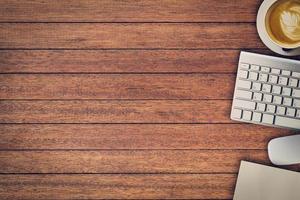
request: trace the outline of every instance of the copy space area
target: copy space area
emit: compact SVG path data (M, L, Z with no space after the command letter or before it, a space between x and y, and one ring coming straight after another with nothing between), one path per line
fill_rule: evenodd
M242 50L273 55L262 43L257 35L255 23L256 13L261 0L141 0L137 1L123 0L54 0L50 1L30 0L0 0L0 199L220 199L227 200L232 199L240 161L244 160L271 165L267 157L267 143L270 139L294 134L291 130L246 124L230 120L230 112L239 53Z

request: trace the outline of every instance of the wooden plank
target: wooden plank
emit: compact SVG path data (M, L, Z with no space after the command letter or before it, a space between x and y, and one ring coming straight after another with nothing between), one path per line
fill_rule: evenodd
M150 74L159 73L235 73L236 71L240 50L202 50L0 50L0 73L152 73ZM249 50L252 52L275 56L275 54L268 50ZM293 57L296 59L300 59L300 57Z
M268 158L266 150L177 150L125 150L119 150L117 151L0 151L0 162L1 164L0 173L237 173L239 168L240 160L254 161L260 163L267 163Z
M103 0L99 1L95 0L61 0L43 1L33 0L29 1L7 0L0 0L0 21L20 22L187 22L255 22L257 10L261 0L244 0L241 2L226 0L221 1L219 0L178 0L174 1L170 0L143 0L133 2L129 0L117 1L119 0Z
M228 174L185 174L175 175L171 174L165 175L161 174L157 175L152 174L148 175L133 174L129 175L91 174L93 175L0 175L0 198L3 199L88 199L193 199L231 199L234 188L234 184L236 180L236 175Z
M235 73L236 71L240 51L236 50L0 50L0 73ZM253 52L275 55L267 50L250 50Z
M229 118L230 114L231 100L188 100L184 101L180 100L149 100L123 101L86 100L58 101L60 100L51 101L39 100L41 101L21 100L9 101L2 100L0 103L0 123L229 123L233 122Z
M191 49L204 48L226 48L230 49L239 48L265 48L258 37L255 24L235 23L224 24L220 23L170 23L137 23L91 23L12 23L2 23L0 26L0 45L1 49L14 49L18 48L27 49L62 49L66 48L79 49L85 49L136 48L166 48L170 49L187 48Z
M11 74L2 74L0 77L0 99L232 99L235 80L235 76L231 74L201 74L169 75L171 74L157 75L152 74L144 75L120 74L98 75L63 75L49 74L45 75Z
M249 124L178 124L174 125L166 124L21 124L15 125L2 124L0 127L0 150L45 149L108 149L106 150L115 149L267 149L267 145L268 141L274 138L295 134L297 131L285 130L281 130L273 128Z
M240 52L239 50L0 50L0 73L236 73L238 60ZM268 50L250 50L253 52L275 55Z
M175 73L190 72L209 73L213 72L222 73L235 73L239 55L239 51L235 50L0 50L0 73L166 73L170 72Z

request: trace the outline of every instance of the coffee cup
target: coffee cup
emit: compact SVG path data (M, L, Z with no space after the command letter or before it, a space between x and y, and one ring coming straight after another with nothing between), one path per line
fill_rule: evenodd
M257 23L261 23L264 28L265 34L272 43L277 46L285 50L291 50L296 49L300 47L300 0L265 0L264 5L264 11L259 14L257 18ZM260 36L262 35L259 31Z

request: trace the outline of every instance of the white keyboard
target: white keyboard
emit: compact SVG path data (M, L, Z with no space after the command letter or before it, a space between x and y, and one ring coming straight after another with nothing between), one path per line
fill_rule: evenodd
M278 127L284 127L296 129L300 129L300 61L269 56L245 52L241 52L238 69L231 113L231 119L239 121Z

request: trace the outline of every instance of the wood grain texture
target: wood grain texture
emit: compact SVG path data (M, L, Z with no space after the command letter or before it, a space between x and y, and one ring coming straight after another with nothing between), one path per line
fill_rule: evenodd
M213 49L191 50L133 50L127 49L125 50L0 50L0 73L59 73L70 73L75 74L79 73L88 74L98 73L109 74L134 73L154 74L177 73L236 73L240 50L223 50ZM252 49L251 52L264 54L279 57L267 49ZM295 59L300 59L300 56L291 58Z
M190 100L186 101L174 100L162 101L164 100L148 100L143 101L139 100L135 101L103 101L99 100L87 101L80 100L64 101L33 101L29 100L3 101L0 101L0 123L231 123L230 117L231 101L229 100Z
M160 174L141 175L137 174L126 175L122 174L116 175L104 174L100 175L94 174L89 175L0 175L0 198L3 199L87 199L193 199L231 199L234 188L233 186L237 175L229 174L170 174L166 175Z
M95 0L54 0L50 1L28 0L23 1L13 0L0 0L0 21L20 22L187 22L255 22L256 12L261 0L244 0L240 1L224 0L203 0L199 1L195 0L179 0L175 1L169 0L143 0L133 2L129 0L122 1L114 0L103 0L99 1Z
M103 49L117 48L121 49L132 48L150 49L155 48L166 48L171 49L186 48L190 49L205 48L211 49L216 48L226 48L230 49L239 48L265 48L261 42L257 34L255 24L235 23L221 24L223 23L162 23L158 24L152 23L92 23L22 23L0 23L0 48L3 49L62 49L66 48L79 49Z
M267 163L268 160L267 151L263 150L177 150L136 150L132 151L124 150L116 151L30 151L0 151L0 173L237 173L239 168L240 160L254 161L260 163Z
M56 75L52 74L42 75L30 75L2 74L0 77L0 99L232 99L234 87L235 76L231 74L208 74L202 75L196 74L174 75L167 74L161 75L129 75L131 74L122 75L118 74L114 75Z
M231 100L240 49L274 55L262 44L256 32L255 21L257 9L262 0L141 0L133 2L129 0L55 0L51 1L31 0L0 0L0 187L0 199L187 199L232 199L240 159L269 165L267 154L267 142L272 138L294 134L297 132L230 121ZM287 168L299 172L300 166L292 166Z
M236 50L0 50L0 73L170 73L187 73L191 72L204 73L236 73L238 58L240 52Z
M0 50L0 73L106 73L155 73L236 73L237 66L240 50L222 50L204 49L202 50ZM253 52L274 55L270 50L250 50Z
M80 149L94 149L110 150L123 149L221 149L267 149L267 143L273 138L295 134L296 131L279 129L249 124L154 124L20 124L16 125L2 124L0 127L0 150L49 149L59 149L63 150Z

